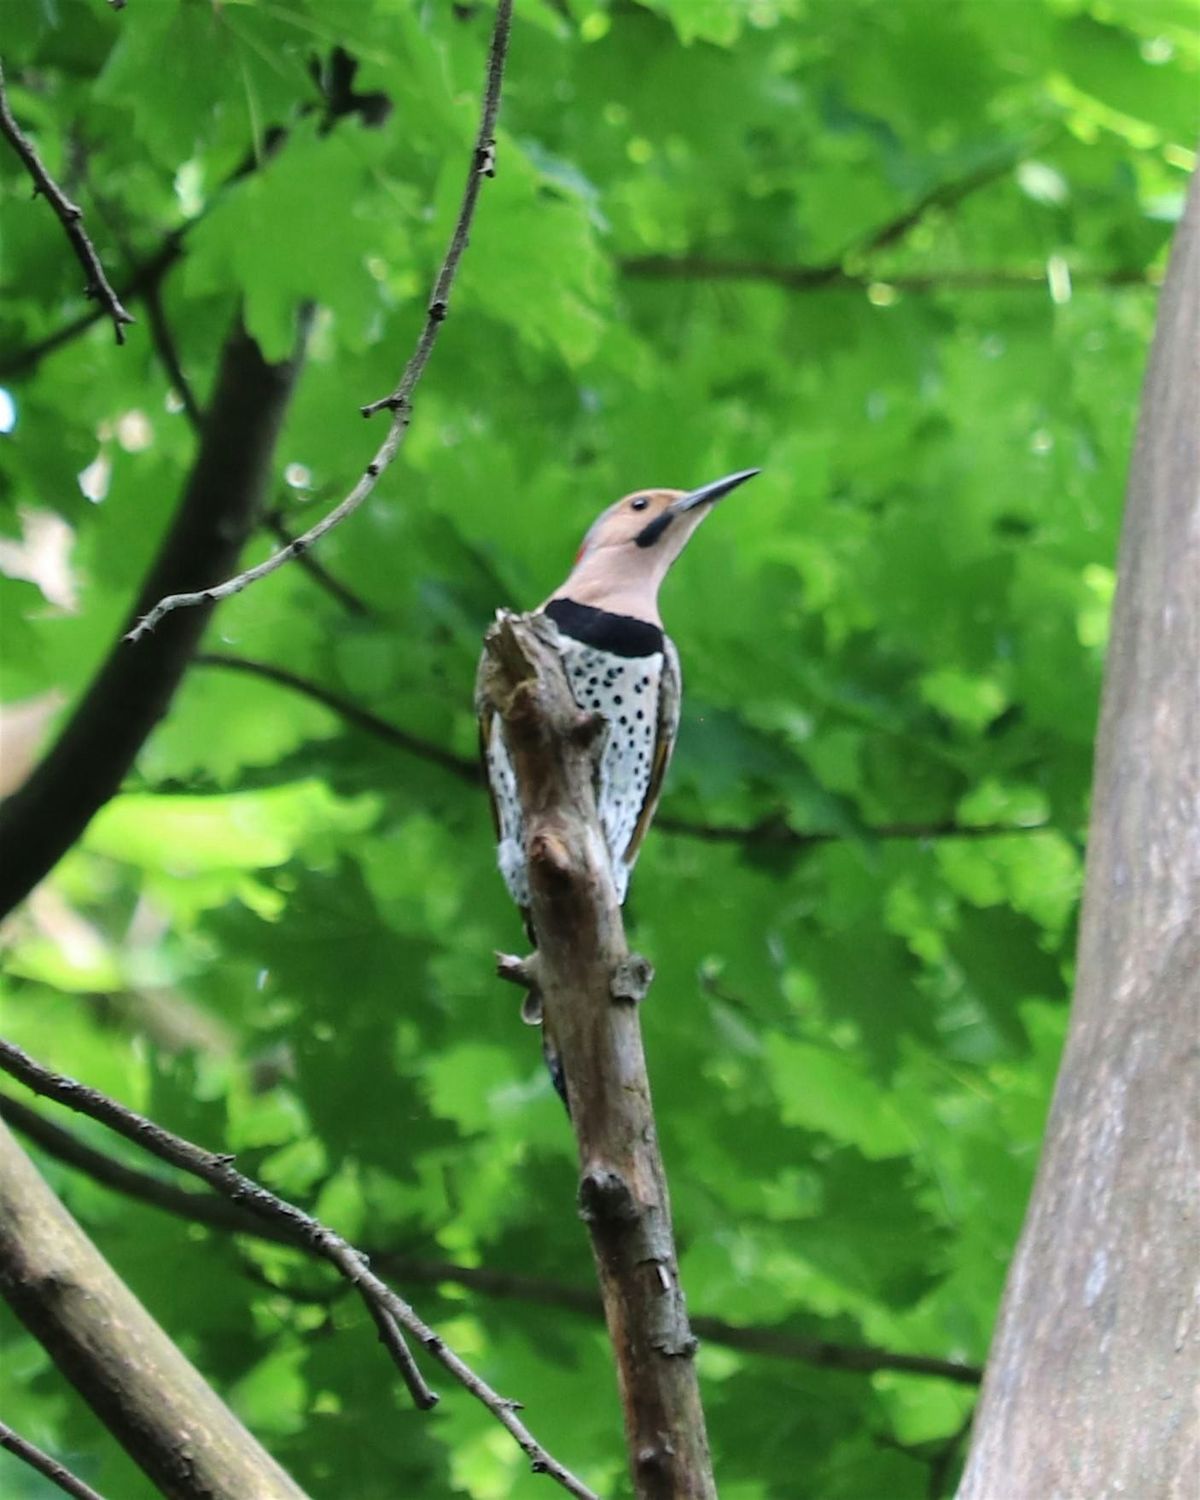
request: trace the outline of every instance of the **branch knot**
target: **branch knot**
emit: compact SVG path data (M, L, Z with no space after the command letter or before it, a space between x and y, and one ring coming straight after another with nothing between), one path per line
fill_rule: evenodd
M635 1223L640 1215L640 1208L628 1183L617 1171L606 1167L591 1167L581 1178L578 1197L580 1217L589 1223L602 1223L610 1225L625 1225Z

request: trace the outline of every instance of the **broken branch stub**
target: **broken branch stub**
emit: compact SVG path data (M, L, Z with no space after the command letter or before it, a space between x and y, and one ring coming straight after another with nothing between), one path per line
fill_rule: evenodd
M636 1004L645 994L652 972L647 961L629 953L595 801L596 758L604 741L594 717L578 709L562 666L557 628L543 616L519 616L501 610L486 637L479 694L501 719L521 798L529 873L532 921L537 943L536 973L548 1043L561 1062L580 1161L579 1209L591 1238L617 1368L632 1475L641 1500L716 1500L683 1291L679 1282L666 1180L658 1145Z

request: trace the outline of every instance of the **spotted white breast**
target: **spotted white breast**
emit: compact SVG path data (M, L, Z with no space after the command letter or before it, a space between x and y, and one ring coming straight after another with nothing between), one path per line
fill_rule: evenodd
M611 862L612 876L618 899L624 903L641 840L656 804L677 728L679 707L679 679L677 658L671 641L659 633L662 648L644 656L619 654L560 631L562 655L572 693L581 710L602 714L608 725L597 772L597 807ZM499 717L491 719L486 740L486 764L498 825L498 862L513 901L526 910L530 904L523 821L516 781Z

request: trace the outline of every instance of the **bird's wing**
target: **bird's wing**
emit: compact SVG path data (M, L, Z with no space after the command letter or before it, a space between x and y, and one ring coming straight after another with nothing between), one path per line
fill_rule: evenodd
M660 676L657 727L653 766L645 798L638 819L623 857L624 863L632 867L638 856L641 844L655 813L677 736L681 699L681 670L677 651L671 639L664 635L663 663Z

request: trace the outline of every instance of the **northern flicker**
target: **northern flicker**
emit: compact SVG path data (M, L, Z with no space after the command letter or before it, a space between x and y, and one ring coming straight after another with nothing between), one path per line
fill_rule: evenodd
M584 537L571 572L539 610L556 624L569 685L580 708L603 716L608 726L597 773L596 800L618 899L624 903L633 866L658 802L679 723L681 679L676 647L662 629L657 594L666 573L715 502L761 471L749 468L689 492L661 489L635 491L605 510ZM529 929L530 899L521 803L500 719L480 703L481 746L491 795L501 874ZM526 1011L526 1019L537 1020L536 1012Z

